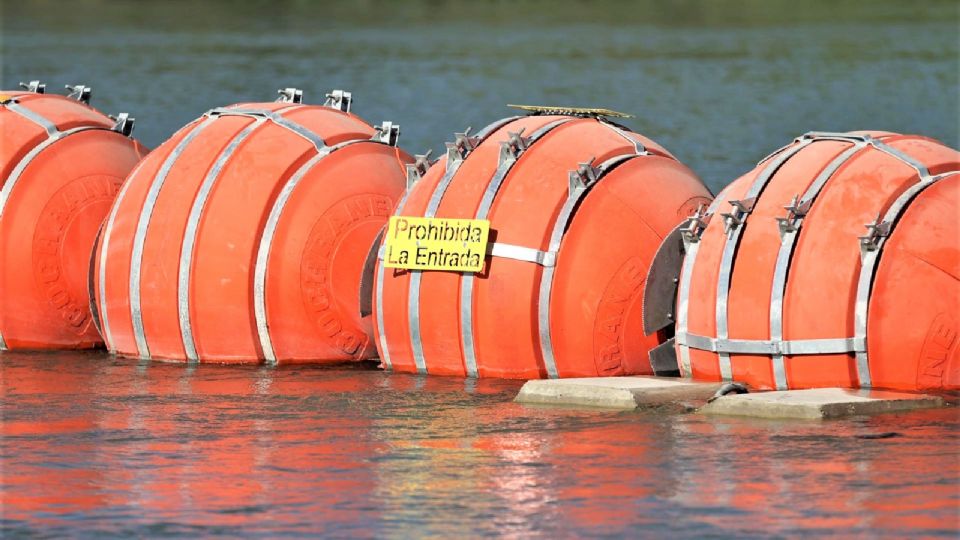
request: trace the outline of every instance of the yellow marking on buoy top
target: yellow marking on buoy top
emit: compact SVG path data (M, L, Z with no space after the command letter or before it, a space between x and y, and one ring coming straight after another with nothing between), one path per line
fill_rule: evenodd
M13 101L13 97L5 94L0 94L0 104L5 104L9 103Z
M551 114L581 116L606 117L633 118L633 115L604 108L557 107L553 106L524 105L512 104L508 104L509 107L527 111L538 114Z

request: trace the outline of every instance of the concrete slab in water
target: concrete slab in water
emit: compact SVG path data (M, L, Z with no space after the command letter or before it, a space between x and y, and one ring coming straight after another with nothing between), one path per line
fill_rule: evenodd
M823 419L940 407L944 406L945 402L941 397L927 395L875 390L854 390L838 388L813 389L765 392L743 394L733 394L721 397L701 409L703 413L711 414L790 419Z
M597 377L595 378L580 378L537 380L528 381L521 389L515 400L522 403L549 404L614 408L619 409L634 409L643 405L657 405L685 400L705 400L714 394L720 385L715 383L701 383L678 379L654 377Z

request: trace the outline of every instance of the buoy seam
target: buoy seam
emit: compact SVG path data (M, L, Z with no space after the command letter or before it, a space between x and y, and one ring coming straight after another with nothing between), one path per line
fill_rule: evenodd
M292 193L310 170L311 170L324 158L343 148L359 143L372 143L392 147L387 143L380 141L365 139L353 139L322 149L314 156L300 167L287 181L274 202L265 224L263 233L258 247L253 286L255 315L259 339L266 363L274 366L278 362L273 345L266 309L266 276L272 245L280 218Z
M179 264L177 293L178 309L182 340L188 361L194 363L199 361L190 315L190 294L193 256L201 219L211 192L224 167L242 143L258 128L265 124L266 119L257 118L237 134L218 157L204 179L191 208L183 238Z
M576 119L568 117L549 123L532 133L530 137L526 139L526 146L510 159L501 162L488 183L473 219L487 219L495 198L507 176L516 164L534 144L556 128ZM460 282L460 330L464 361L467 374L471 377L478 377L478 366L475 347L473 313L473 297L475 276L471 273L464 273Z
M578 209L581 199L610 172L620 165L634 158L652 155L641 146L634 147L634 153L615 156L600 165L596 180L589 184L579 187L570 193L554 222L549 245L550 251L559 252L568 224ZM559 374L552 342L552 332L550 328L550 306L552 294L552 288L556 266L545 267L540 279L538 302L538 320L541 355L549 378L554 379L559 378Z
M793 259L794 248L806 214L796 216L788 229L783 232L775 265L771 289L770 312L770 340L775 341L783 341L783 303L785 298L787 278ZM844 165L855 158L866 147L868 143L856 141L833 158L808 187L800 199L795 203L797 208L812 206L824 187ZM771 360L775 383L777 390L787 390L789 382L787 378L784 354L774 353Z
M420 287L422 279L422 272L418 270L411 270L408 295L408 307L409 337L417 371L421 374L427 374L427 369L423 349L420 327L419 313ZM431 195L424 217L434 217L441 203L446 191L460 167L475 147L469 149L465 155L461 155L451 161L452 152L448 152L445 172ZM499 120L489 125L478 133L476 147L483 143L491 134L520 117L511 117Z
M159 170L152 179L137 222L131 251L130 274L128 288L131 318L137 350L139 358L148 359L150 354L143 323L140 298L141 290L141 267L147 232L158 197L170 171L180 156L186 149L193 139L215 121L216 117L209 116L201 122L197 124L176 144L171 152L164 160Z

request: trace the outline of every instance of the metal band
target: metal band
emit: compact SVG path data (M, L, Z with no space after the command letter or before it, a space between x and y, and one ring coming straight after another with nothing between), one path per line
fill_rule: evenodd
M242 116L266 119L284 128L305 139L316 147L318 151L326 147L324 140L320 136L304 126L289 119L280 114L279 111L288 112L305 107L297 104L291 106L279 108L273 111L261 109L243 109L217 108L212 110L207 113L208 116Z
M422 280L422 272L414 269L410 274L410 278L408 302L408 316L411 346L418 373L426 374L426 365L421 336L419 315L420 309L420 288ZM434 217L445 193L462 163L469 154L451 160L452 153L448 151L448 156L445 173L439 182L430 198L424 217ZM477 147L491 134L498 129L518 118L517 116L499 120L489 125L476 135Z
M117 214L131 184L146 160L142 159L128 176L128 180L123 183L117 197L113 203L103 230L103 234L101 239L98 281L98 286L100 293L100 315L102 336L109 353L116 353L116 349L113 343L112 332L110 328L107 306L106 283L108 248Z
M475 219L487 219L495 198L507 175L516 163L529 147L554 129L575 119L571 118L563 118L541 127L524 140L524 147L519 149L516 154L506 154L506 159L502 159L497 169L487 186L475 215ZM473 322L473 309L474 277L473 273L464 273L461 282L460 316L461 338L465 365L468 376L473 377L478 377L478 367L476 355ZM501 247L501 254L491 253L498 256L503 256ZM506 243L500 246L508 246ZM521 248L525 250L531 248Z
M27 108L22 106L15 102L7 102L4 106L9 110L14 112L36 124L43 128L47 133L48 137L54 137L59 131L58 127L51 121L39 114Z
M794 248L806 212L796 215L790 222L788 227L781 227L783 233L776 261L771 291L770 316L770 337L772 341L783 341L783 301L785 296L787 276ZM820 173L807 189L798 202L793 204L798 208L807 208L812 205L823 188L841 166L866 147L866 141L853 141L854 144L834 158ZM777 390L786 390L788 386L784 356L780 353L773 353L772 363L775 382Z
M385 266L381 262L377 264L376 277L376 318L380 348L383 363L386 370L392 370L392 363L390 357L384 325L385 320L383 307L384 293ZM412 190L412 185L403 195L396 207L398 212L403 208Z
M753 355L811 355L834 354L865 351L866 347L865 339L857 338L841 338L786 340L771 339L767 340L722 339L686 333L676 333L677 342L691 348L718 353Z
M150 185L138 219L133 241L131 256L129 287L129 298L132 324L139 357L147 360L150 356L144 329L141 308L141 267L147 231L161 189L173 165L193 139L207 127L215 121L216 117L208 117L198 124L180 140L164 161Z
M325 157L342 148L358 143L366 143L390 145L386 142L369 140L350 140L331 147L326 147L301 166L296 172L285 184L275 202L267 219L258 249L255 267L254 284L254 306L258 334L265 361L269 364L276 365L277 361L270 334L266 310L265 285L270 252L280 217L292 193L307 173L319 162Z
M506 258L525 262L529 262L537 264L541 266L555 266L556 256L556 251L543 251L533 248L504 243L495 243L488 244L487 254L495 257Z
M729 221L732 225L722 253L717 284L717 294L715 310L717 338L724 341L729 338L727 306L728 302L730 282L733 268L733 259L750 213L745 213L741 216L736 216ZM742 200L747 201L755 200L762 192L770 180L785 162L813 142L814 139L807 138L779 154L768 164L752 184ZM729 353L719 351L719 366L722 380L732 380L732 367Z
M203 181L191 208L183 238L179 263L178 282L178 312L182 339L187 359L194 363L199 361L190 318L190 280L192 272L192 263L199 227L199 222L201 218L211 191L223 168L243 141L247 139L254 131L265 123L265 119L259 118L246 127L235 136L214 163Z
M645 150L640 153L629 154L616 156L601 164L594 182L578 187L570 192L567 199L554 223L549 243L549 251L556 253L560 248L562 239L576 207L585 194L610 171L619 165L631 159L649 154ZM552 337L550 327L550 304L555 266L546 266L540 280L538 300L538 320L541 351L545 367L549 378L558 378L559 375L552 343Z
M855 308L855 337L866 342L869 304L875 269L888 235L878 237L875 247L865 252L862 259L857 288ZM924 175L918 168L921 180L902 193L890 206L884 214L882 222L890 224L891 230L897 223L899 217L920 192L936 182L946 177L960 173L960 171L952 171L933 177L928 174ZM861 388L870 388L872 384L872 378L866 348L856 353L856 363L858 380ZM926 172L926 167L921 169Z
M613 131L618 135L628 141L634 148L634 152L639 155L648 153L644 145L638 140L632 137L619 126L605 119L598 119L601 125Z
M689 299L692 280L692 274L699 247L699 237L703 233L702 229L683 236L685 253L681 269L680 279L677 292L677 314L676 333L686 333L688 329ZM716 196L703 214L697 213L692 219L697 222L697 227L706 226L707 221L715 214L720 203L724 198L725 189ZM679 367L683 377L692 378L692 369L689 348L683 344L677 343L679 350Z
M410 337L413 354L418 373L426 374L426 365L423 350L419 318L420 304L419 306L420 289L422 278L422 271L410 271L410 282L408 306L408 317L410 329ZM429 201L424 217L434 217L442 199L453 178L463 162L463 159L457 159L452 162L448 159L445 173L438 184Z

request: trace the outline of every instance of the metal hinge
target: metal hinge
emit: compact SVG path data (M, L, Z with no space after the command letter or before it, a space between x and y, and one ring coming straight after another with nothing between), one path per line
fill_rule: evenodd
M692 216L688 217L681 230L681 236L685 246L699 242L703 232L709 223L711 216L707 214L707 208L705 204L700 204L695 212Z
M378 141L389 145L390 146L397 146L400 133L400 126L389 121L385 121L379 126L375 126L374 128L376 132L372 138L372 140Z
M432 154L433 150L431 149L424 154L420 155L416 155L414 163L406 165L407 190L411 189L423 176L431 166L429 159Z
M82 85L65 85L65 88L71 92L66 96L85 104L89 104L93 90L90 87Z
M115 124L110 129L129 137L133 131L135 123L135 118L129 116L129 114L124 112L125 113L120 113L115 117L111 115L110 118L114 120Z
M324 104L325 106L340 110L349 113L352 105L352 92L336 89L326 95L326 100Z
M275 102L290 103L302 103L303 97L303 91L299 89L290 87L277 90L279 96Z
M20 82L19 86L30 92L41 94L45 93L45 89L46 85L42 83L38 80L35 80L28 83Z

